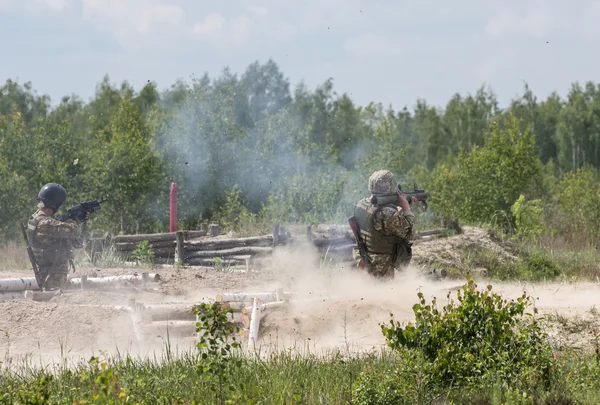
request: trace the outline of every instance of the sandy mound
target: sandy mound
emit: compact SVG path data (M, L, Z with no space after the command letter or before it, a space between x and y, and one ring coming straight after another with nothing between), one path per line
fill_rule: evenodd
M449 237L432 237L415 241L413 245L413 264L428 267L434 266L461 267L465 262L465 257L470 252L486 250L494 253L501 262L516 260L518 258L511 251L511 244L507 242L502 241L493 230L471 227L463 227L463 233Z

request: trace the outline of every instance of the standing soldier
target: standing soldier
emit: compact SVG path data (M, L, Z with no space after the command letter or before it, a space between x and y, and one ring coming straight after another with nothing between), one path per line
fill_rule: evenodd
M411 241L414 237L414 228L416 219L410 208L417 200L413 197L410 205L404 195L398 189L397 184L392 173L386 170L380 170L373 173L369 179L369 188L372 194L368 197L360 200L355 209L354 217L359 229L359 235L367 249L370 265L359 259L359 266L364 266L369 273L377 278L388 279L393 279L395 275L395 269L401 269L409 265L412 257ZM355 251L355 258L360 259L359 253Z
M37 263L40 276L43 285L39 286L42 290L53 290L62 288L66 285L69 268L69 262L73 268L72 247L78 248L82 247L81 234L81 222L73 220L62 222L52 218L66 199L66 191L60 184L50 183L43 186L38 195L38 209L29 219L27 226L27 234Z

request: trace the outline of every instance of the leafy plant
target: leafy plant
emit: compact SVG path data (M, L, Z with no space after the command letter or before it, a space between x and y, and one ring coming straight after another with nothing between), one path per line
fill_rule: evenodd
M139 265L152 265L154 261L154 251L152 246L147 239L141 242L140 242L133 251L131 257Z
M544 223L542 215L543 211L542 201L539 199L531 200L527 201L522 193L520 196L511 207L511 212L514 218L516 227L516 236L521 239L527 241L532 241L537 242L545 229Z
M232 393L236 392L236 387L229 381L228 374L231 367L240 366L241 360L232 357L236 350L240 348L240 344L236 339L235 335L240 329L228 319L228 314L233 313L230 308L225 309L220 303L216 302L211 304L203 303L197 307L196 312L198 319L196 329L199 334L199 341L196 345L200 353L200 360L197 366L197 370L203 378L211 383L211 389L215 394L218 402L224 405L225 391Z
M532 314L525 312L533 304L533 299L525 294L515 300L508 301L492 291L491 285L481 292L473 281L470 278L457 294L457 302L448 295L449 302L439 311L435 296L429 304L420 291L418 294L419 302L413 306L415 321L403 326L392 318L389 325L380 325L388 346L395 350L408 349L422 353L431 366L431 373L436 380L448 386L474 383L479 379L486 377L514 383L520 375L526 375L530 382L541 380L547 382L552 363L552 353L540 324L535 306Z

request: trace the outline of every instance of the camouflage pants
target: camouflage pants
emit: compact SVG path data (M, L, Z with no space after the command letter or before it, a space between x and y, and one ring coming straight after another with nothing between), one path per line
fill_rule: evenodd
M395 262L391 259L393 259L392 255L378 254L370 254L371 262L371 267L366 269L369 274L379 279L388 280L395 279L395 269L402 270L409 265L412 257L411 251L409 246L408 250L400 251L398 252L398 256ZM360 264L360 256L356 250L355 252L355 257L358 267Z
M40 269L40 273L42 280L46 280L44 283L43 289L47 291L50 290L55 290L64 288L68 282L68 268L48 268L46 269Z

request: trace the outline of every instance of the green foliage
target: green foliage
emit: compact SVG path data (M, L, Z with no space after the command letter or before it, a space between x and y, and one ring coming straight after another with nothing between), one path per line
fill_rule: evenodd
M393 403L420 404L442 403L455 404L485 404L494 403L545 404L596 403L600 392L600 370L595 354L581 354L573 351L557 352L553 364L551 385L535 384L535 378L528 385L516 380L505 383L491 378L476 380L472 385L447 388L439 385L431 372L431 365L423 355L413 350L405 350L392 355L389 351L342 356L338 353L300 354L292 350L274 351L263 358L253 356L235 357L240 360L228 369L227 379L240 390L228 396L226 403L244 404L275 403L290 404L349 403L362 404ZM199 379L197 371L197 353L185 352L176 357L167 353L165 358L144 359L121 356L101 360L97 357L68 368L44 369L29 365L25 369L12 371L6 367L0 370L0 404L99 404L202 404L219 403L210 380Z
M150 82L137 91L128 83L112 84L107 75L97 84L95 97L88 103L75 96L65 97L53 108L47 95L38 96L30 84L8 80L0 89L0 195L0 232L5 239L19 239L17 221L24 221L35 209L35 196L44 182L59 182L68 189L66 208L87 199L109 197L110 201L89 224L89 229L117 233L148 233L168 230L168 194L171 181L179 184L178 224L189 229L206 220L223 220L222 227L242 233L278 222L345 222L357 200L367 194L366 181L372 170L391 169L405 186L415 181L432 194L426 225L431 226L441 218L460 218L464 224L494 224L517 229L519 239L543 244L546 238L576 246L597 244L600 237L598 169L600 165L600 89L595 83L574 84L564 100L555 93L544 100L537 99L526 84L522 94L501 110L491 89L480 88L473 94L455 94L442 109L418 99L413 107L395 111L379 103L357 106L349 94L336 94L332 78L311 90L301 83L294 90L273 60L253 63L239 76L226 67L218 77L201 76L188 82L178 81L162 93ZM543 230L535 220L543 206Z
M259 232L267 227L259 215L251 213L242 199L240 190L238 185L235 185L231 191L225 194L224 201L219 207L214 217L218 221L224 232L234 231L239 235L243 235L250 232Z
M503 128L496 122L491 122L491 128L485 138L485 147L474 146L470 154L463 151L459 154L457 166L454 170L442 165L433 172L433 186L436 191L431 198L431 205L447 218L458 217L468 221L494 222L499 212L509 213L511 207L523 192L533 185L540 172L540 165L535 153L535 144L533 136L527 131L521 131L519 122L515 117L511 117L507 126Z
M219 303L215 302L211 304L203 303L197 307L196 312L198 319L196 330L200 334L199 341L196 345L200 353L200 361L196 367L202 378L212 382L210 386L221 404L223 404L225 396L236 392L237 387L229 381L228 376L231 368L240 365L240 361L232 356L240 346L235 337L239 328L231 323L227 315L233 312L230 308L226 309Z
M419 302L413 306L415 321L403 327L392 318L389 326L381 325L388 346L395 350L413 350L423 355L430 365L433 378L446 387L475 384L482 379L493 377L495 381L511 383L535 384L539 382L545 383L549 381L552 362L552 354L539 320L536 316L536 309L525 320L526 311L532 304L533 299L525 294L515 300L508 301L492 291L491 285L481 292L474 283L470 278L457 294L457 304L448 293L449 303L438 311L436 297L428 304L422 293L418 293Z
M148 240L143 240L145 241L140 242L137 246L133 251L131 257L138 265L144 265L148 266L153 264L155 255L152 245L150 244Z
M521 194L520 196L511 207L511 212L514 218L516 227L516 236L521 239L527 241L538 241L544 230L543 215L542 216L543 210L541 199L526 201L524 195Z
M598 172L588 167L578 169L575 173L566 173L563 179L558 185L558 195L557 197L560 219L557 223L556 227L570 238L576 240L586 240L590 243L596 243L600 238L600 184L598 181Z
M529 253L523 258L526 268L527 278L534 281L546 281L555 279L562 274L561 268L559 266L554 260L542 252L534 251Z

